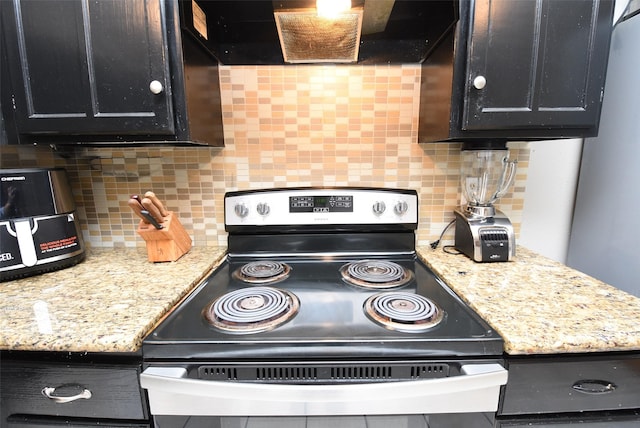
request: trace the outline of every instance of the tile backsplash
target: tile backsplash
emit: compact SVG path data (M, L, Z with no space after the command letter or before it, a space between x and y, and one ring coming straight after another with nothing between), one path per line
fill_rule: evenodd
M373 186L417 189L420 205L418 242L424 244L436 239L453 216L452 210L460 202L459 189L460 143L417 144L420 77L420 65L396 66L220 66L220 77L225 144L224 148L185 147L79 148L70 153L58 152L46 146L0 146L0 167L5 168L62 166L68 171L87 245L100 247L144 246L144 242L135 232L137 221L127 205L129 195L153 190L179 218L198 246L225 245L223 199L224 191L274 187L309 186ZM513 144L511 148L512 157L519 160L515 185L499 205L519 231L529 156L527 145Z

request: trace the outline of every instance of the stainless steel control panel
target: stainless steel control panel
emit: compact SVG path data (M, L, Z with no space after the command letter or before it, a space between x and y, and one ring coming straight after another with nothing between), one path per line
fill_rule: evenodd
M312 225L335 224L415 224L418 220L418 201L417 192L411 190L362 188L322 188L275 189L235 192L230 192L225 195L225 225L232 225Z

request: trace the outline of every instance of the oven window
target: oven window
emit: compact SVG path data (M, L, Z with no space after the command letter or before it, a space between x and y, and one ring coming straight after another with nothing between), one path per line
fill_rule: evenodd
M493 414L483 413L467 414L410 415L368 416L326 416L252 417L196 417L174 416L154 416L155 427L160 428L307 428L462 428L490 428L494 426Z

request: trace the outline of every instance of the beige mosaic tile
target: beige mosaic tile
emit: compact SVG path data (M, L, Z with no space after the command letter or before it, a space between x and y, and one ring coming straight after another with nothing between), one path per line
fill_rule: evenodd
M374 186L418 189L420 199L418 240L422 245L436 239L453 216L452 211L459 202L459 143L417 144L420 79L420 65L384 66L221 66L220 71L225 139L225 148L180 147L146 148L87 148L77 150L73 157L61 157L48 147L0 146L0 164L1 168L62 166L68 169L86 242L94 247L132 247L145 245L135 232L137 221L126 204L129 195L154 190L178 216L197 246L225 245L223 194L228 190L296 186ZM529 156L527 145L513 145L512 154L520 163L513 191L501 200L500 208L508 214L519 231Z

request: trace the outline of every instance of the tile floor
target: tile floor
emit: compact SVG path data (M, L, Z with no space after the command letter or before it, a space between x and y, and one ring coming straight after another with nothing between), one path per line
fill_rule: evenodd
M489 414L450 414L446 415L392 415L356 416L262 417L160 417L156 419L156 427L161 428L488 428L493 427L493 416Z

